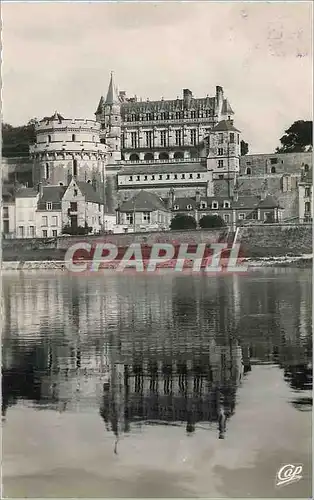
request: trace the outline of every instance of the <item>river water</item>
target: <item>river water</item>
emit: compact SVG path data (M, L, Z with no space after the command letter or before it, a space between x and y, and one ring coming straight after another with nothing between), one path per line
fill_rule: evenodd
M3 461L3 497L99 497L285 497L300 498L311 496L312 322L311 270L263 268L244 275L199 276L179 275L169 272L159 275L133 275L109 273L102 276L69 276L64 273L37 272L6 274L3 278L2 391ZM279 487L276 483L278 470L286 464L302 465L301 479Z

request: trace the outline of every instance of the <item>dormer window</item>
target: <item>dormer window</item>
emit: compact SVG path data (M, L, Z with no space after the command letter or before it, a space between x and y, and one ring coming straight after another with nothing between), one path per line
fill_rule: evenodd
M207 203L205 202L201 202L200 207L202 209L206 209L207 207Z
M192 210L193 209L192 205L188 204L190 205L187 205L187 210Z
M129 181L132 181L133 180L133 176L131 176L133 175L129 176Z
M224 208L228 209L229 207L230 209L230 202L228 201L224 201Z
M173 209L175 210L179 210L179 206L178 205L174 205Z
M213 201L212 203L212 207L210 208L214 209L218 209L218 202L217 201Z
M47 203L46 204L46 209L48 210L52 210L52 204L53 203L49 202Z

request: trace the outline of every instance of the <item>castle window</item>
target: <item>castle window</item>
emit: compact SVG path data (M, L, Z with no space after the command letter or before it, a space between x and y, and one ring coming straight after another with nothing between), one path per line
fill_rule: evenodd
M182 131L180 129L175 131L175 136L176 144L177 146L181 146L182 138Z
M192 210L193 209L192 205L188 204L190 205L187 205L187 210Z
M147 181L148 180L148 176L146 175L144 175L144 181Z
M270 161L271 165L276 164L278 163L278 159L276 158L271 158Z
M222 156L224 153L223 148L218 148L218 155Z
M191 111L191 118L194 119L196 118L196 113L193 109L193 111Z
M175 210L179 210L180 207L177 205L176 205L172 208Z
M185 179L185 175L184 172L181 176L182 179Z
M308 187L305 188L305 192L304 196L306 197L310 197L311 195L311 189Z
M245 213L239 213L238 216L239 221L240 220L244 220L245 218Z
M304 172L307 172L305 173L309 172L309 165L305 164L304 167Z
M166 119L166 115L163 111L160 116L161 121L162 120L165 120Z
M170 180L170 174L167 174L166 177L167 180Z
M144 160L149 161L153 161L154 159L154 157L152 153L146 153L144 157Z
M177 118L175 119L180 119L181 117L181 113L180 112L176 112L175 117Z
M137 176L136 180L139 181L140 181L140 175L137 175Z
M230 208L230 202L228 201L224 201L224 208Z
M150 212L143 212L143 221L150 223Z
M129 176L129 181L132 181L133 180L133 176L131 176L133 175Z
M78 194L78 190L76 189L74 189L74 196L77 196Z
M224 214L223 217L224 221L227 223L231 222L230 221L230 214Z
M218 160L218 168L222 168L224 165L224 164L223 160Z
M191 129L190 131L190 135L191 143L192 145L196 145L196 129Z
M273 167L271 167L271 173L274 173L272 174L276 173L276 169L273 165Z
M247 175L251 175L251 168L249 167L247 167L246 172Z
M61 182L58 184L61 186L65 185Z
M167 132L166 130L162 130L160 133L161 146L166 147L167 145Z
M131 132L131 144L132 148L137 148L138 146L138 136L137 132Z
M200 207L202 209L206 209L207 207L207 203L205 202L201 202Z
M155 176L154 173L151 177L151 180L155 180Z
M174 179L177 180L177 174L174 174Z
M52 203L50 202L49 201L46 205L46 210L52 210Z
M212 207L210 208L214 209L218 209L218 203L215 201L212 202Z
M51 140L51 135L48 135L48 143L52 143L51 142L52 138Z
M72 142L75 142L76 139L75 134L72 134Z
M146 147L152 148L153 142L153 135L152 131L147 131L145 132L146 140Z
M193 174L189 174L189 178L192 179L193 178Z
M310 202L306 202L305 205L305 212L308 213L311 211L311 204Z
M199 180L201 176L200 173L197 173L197 177Z
M46 163L45 168L45 178L48 179L50 174L49 169L49 165L50 164Z
M234 133L230 133L229 140L230 138L230 143L234 143L235 141L235 134Z
M159 159L162 160L169 160L169 156L168 153L160 153L159 155Z
M238 133L237 135L237 144L241 143L240 142L240 137Z
M73 176L76 177L77 175L77 161L75 158L73 161Z
M159 175L159 180L162 180L162 175Z
M136 121L136 116L137 115L133 114L131 116L131 121Z
M219 144L223 144L223 133L219 133L218 136L218 140Z

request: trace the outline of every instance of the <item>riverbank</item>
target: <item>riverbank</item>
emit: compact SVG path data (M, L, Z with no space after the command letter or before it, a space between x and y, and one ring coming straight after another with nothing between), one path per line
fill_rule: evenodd
M242 259L242 265L246 265L249 269L253 269L263 267L272 267L307 268L312 268L313 262L313 255L302 255L300 256L268 257ZM2 271L21 271L44 270L61 270L67 272L69 272L68 268L63 260L51 260L43 261L2 261ZM177 263L176 259L157 264L157 269L174 269ZM116 270L121 262L118 261L110 261L106 263L102 263L101 270ZM185 262L184 269L192 269L193 265L193 261L190 260ZM228 260L222 261L221 262L221 266L227 270ZM148 262L143 260L144 268L146 268ZM87 270L91 265L90 260L87 263ZM82 260L80 264L85 263Z

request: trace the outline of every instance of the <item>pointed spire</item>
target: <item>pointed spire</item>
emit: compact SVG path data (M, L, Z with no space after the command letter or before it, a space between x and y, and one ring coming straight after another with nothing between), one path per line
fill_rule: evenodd
M101 97L96 111L95 114L101 114L103 110L104 100L104 99L105 98Z
M108 90L105 102L105 104L110 105L119 102L118 96L117 94L117 90L114 84L113 77L113 72L111 72L111 75Z

